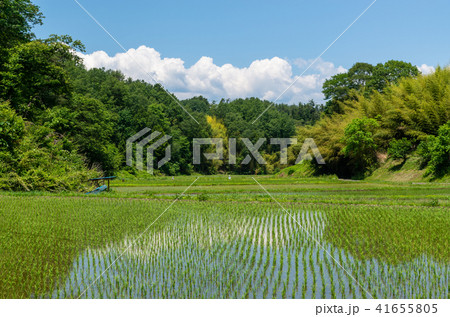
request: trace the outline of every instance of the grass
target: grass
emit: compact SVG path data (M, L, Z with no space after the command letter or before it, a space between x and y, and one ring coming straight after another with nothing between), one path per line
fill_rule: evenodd
M371 296L381 298L448 298L449 240L450 216L448 212L450 188L447 184L403 184L387 182L351 182L332 179L302 179L294 177L257 177L259 181L294 217L312 235L359 281L359 286L331 259L301 227L273 202L249 176L215 176L202 178L177 202L84 294L91 282L150 225L196 177L155 178L151 180L129 180L114 182L113 192L92 196L75 193L52 194L35 192L29 193L0 192L0 298L88 298L361 298Z

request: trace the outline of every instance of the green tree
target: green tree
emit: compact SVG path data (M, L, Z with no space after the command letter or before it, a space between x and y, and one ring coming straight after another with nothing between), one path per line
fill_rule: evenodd
M352 66L348 72L348 75L351 81L350 89L360 89L368 85L368 84L372 79L373 74L376 67L370 64L358 62Z
M280 104L273 107L281 113L286 113L291 120L292 118L295 122L295 126L309 125L313 124L320 119L321 114L323 110L323 106L320 104L316 104L313 99L306 103L301 103L301 101L298 105L294 105Z
M412 148L412 142L406 138L401 138L403 139L397 140L395 139L390 142L390 147L389 145L388 152L389 156L393 158L394 159L401 159L405 160L408 154L411 152Z
M44 43L49 45L56 44L62 44L66 45L70 47L74 50L82 52L85 52L85 45L79 40L75 40L69 35L64 35L50 34L49 38L41 40Z
M367 63L357 63L352 66L347 73L338 74L333 76L324 82L322 91L327 101L325 109L325 113L329 115L333 113L344 113L343 102L351 100L357 100L355 92L361 93L366 97L370 97L373 91L381 92L391 84L397 84L401 78L416 77L420 74L417 67L407 62L391 60L383 64L381 63L374 66Z
M432 149L434 146L436 138L436 136L432 135L430 135L418 145L417 150L418 155L421 157L421 168L425 168L427 166L431 159L432 154Z
M341 73L333 76L329 79L324 82L322 91L325 97L325 100L328 100L326 104L325 111L326 114L330 115L334 113L343 113L342 102L349 98L350 90L356 88L353 83L348 73Z
M136 132L146 127L160 132L164 132L169 133L170 121L167 115L164 111L164 105L155 103L142 108L139 112L135 113L134 124L137 128Z
M201 96L197 96L192 98L181 101L182 105L186 107L192 111L198 112L206 114L209 112L211 106L207 99Z
M450 172L450 121L439 128L437 137L434 138L430 148L430 158L427 169L428 173L438 177L442 176Z
M96 99L76 94L71 105L66 107L56 107L48 111L46 115L46 125L69 138L75 145L78 149L88 160L90 167L97 167L108 173L115 171L119 168L121 161L121 157L117 148L111 141L117 116L108 110L104 104Z
M221 138L223 141L223 149L224 157L225 159L228 155L228 143L227 130L224 124L216 118L211 116L206 116L206 119L211 129L211 133L213 138ZM217 161L213 161L212 164L213 165L215 170L218 171L221 166L222 166L224 162L223 160L219 160Z
M35 36L31 31L34 25L42 25L43 14L39 11L39 7L31 3L31 0L1 0L0 5L0 56L3 56L5 50L19 44L31 41Z
M83 158L74 149L68 150L64 143L64 138L49 127L29 123L25 125L25 121L4 101L0 106L0 190L48 190L52 191L71 190L83 190L88 178L98 176L98 172L86 168Z
M377 145L374 138L374 130L379 127L379 123L374 119L365 117L361 118L353 119L349 125L345 129L343 141L345 145L342 151L345 155L351 159L351 162L354 167L354 171L357 176L361 176L369 168L373 166L376 161L376 153Z
M370 98L360 97L358 102L352 107L361 109L364 115L368 117L380 117L380 128L377 132L378 136L383 140L383 147L387 147L390 140L406 138L410 140L416 140L419 142L426 139L430 135L437 135L438 129L450 119L450 107L448 106L450 101L450 70L446 69L442 69L438 67L434 73L426 76L421 76L414 78L405 78L382 93L376 92Z
M355 63L349 70L347 73L338 74L325 81L323 85L323 93L325 97L325 100L328 100L326 104L325 113L329 114L336 113L343 113L344 111L342 102L352 99L352 90L363 91L371 80L374 69L373 65L366 63Z
M391 60L383 64L378 64L374 67L372 77L369 81L368 86L368 90L376 90L382 92L388 85L393 84L397 84L401 78L416 77L419 75L419 71L416 66L415 66L408 62Z
M45 44L39 41L34 41L28 43L19 45L12 49L7 63L5 64L4 71L0 72L0 98L11 101L11 104L21 116L30 120L34 120L42 111L42 110L66 103L71 99L71 87L69 81L68 75L64 67L66 63L75 59L73 54L68 47L61 43Z
M11 108L7 102L2 102L0 105L0 151L13 151L14 149L22 138L24 133L25 126L23 118L16 114L16 112Z
M325 165L312 164L317 173L324 173L335 174L341 177L349 177L355 174L355 158L345 154L342 150L346 145L344 141L345 128L354 118L375 118L380 126L372 131L372 137L377 148L381 150L389 150L392 140L400 140L404 138L411 141L411 149L418 145L418 149L423 161L422 167L426 167L431 159L432 149L440 127L450 121L450 70L437 67L435 73L424 76L401 78L398 83L391 86L381 92L375 91L368 97L362 92L355 93L355 100L348 100L344 102L345 112L341 114L335 113L329 116L324 116L312 127L299 127L297 134L300 144L306 137L313 137L326 163ZM295 151L299 152L299 146L294 146ZM371 154L372 160L375 161L375 155Z

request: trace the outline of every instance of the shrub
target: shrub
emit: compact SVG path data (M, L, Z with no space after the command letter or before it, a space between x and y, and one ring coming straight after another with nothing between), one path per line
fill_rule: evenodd
M408 155L412 148L412 142L406 138L401 138L403 139L397 140L395 139L390 142L390 147L389 145L388 152L389 156L393 158L394 159L406 159L407 155Z
M344 155L351 159L351 165L353 166L354 174L360 174L365 172L369 168L375 164L376 160L376 152L377 146L373 136L374 134L374 130L380 126L375 119L364 117L354 119L346 126L343 141L345 145L342 151Z
M430 136L424 141L420 143L418 149L418 153L422 159L422 167L427 166L427 175L433 175L439 177L444 175L450 172L450 121L443 125L439 128L437 136Z
M87 179L99 176L99 172L87 168L84 159L73 149L69 151L65 149L65 139L50 128L26 122L5 104L0 104L0 190L16 190L20 191L43 190L51 191L84 190ZM5 137L2 133L6 133Z
M418 153L421 158L421 166L422 168L426 167L431 159L431 150L434 145L434 144L436 137L432 135L429 135L427 139L423 141L419 144L417 153Z
M21 116L17 115L15 111L11 108L7 102L3 102L5 103L0 103L0 151L4 150L11 151L23 136L25 126L23 118Z
M450 121L443 125L439 128L438 135L435 139L430 150L430 160L428 166L428 172L436 176L441 176L446 174L450 172Z

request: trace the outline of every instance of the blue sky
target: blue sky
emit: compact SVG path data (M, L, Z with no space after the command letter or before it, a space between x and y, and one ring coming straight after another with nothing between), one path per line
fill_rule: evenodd
M282 87L292 80L338 36L373 0L225 1L156 1L78 0L127 50L144 46L155 51L141 51L139 58L145 58L145 54L158 55L161 59L145 65L145 70L182 97L201 93L213 99L222 93L231 98L253 93L258 96L273 100ZM405 60L419 66L425 64L431 66L450 64L450 0L378 0L323 56L321 60L308 74L317 75L315 82L305 80L302 86L292 95L287 95L285 101L297 101L309 98L320 99L320 85L326 77L349 68L356 62L361 61L372 63L384 62L391 59ZM86 45L88 55L103 50L109 57L97 55L86 62L91 67L101 66L120 69L130 77L146 79L144 74L137 74L136 70L143 67L122 66L127 62L132 64L137 59L130 56L112 58L123 51L80 8L73 0L35 0L45 15L44 25L34 28L38 37L45 37L52 33L69 34ZM256 89L254 85L266 86L258 79L252 80L259 74L264 77L279 78L280 86L269 93ZM233 85L251 82L245 91L219 82L234 76L243 77ZM220 77L206 78L204 73L199 75L198 68L220 72ZM250 66L256 61L268 61L257 65L250 71ZM233 69L220 68L225 64L231 64ZM199 67L190 69L200 61ZM197 79L188 83L193 76ZM206 62L205 57L212 58Z

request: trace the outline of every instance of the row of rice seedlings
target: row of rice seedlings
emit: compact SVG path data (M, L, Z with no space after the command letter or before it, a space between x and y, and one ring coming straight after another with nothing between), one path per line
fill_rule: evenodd
M117 297L182 298L273 297L278 298L295 297L363 297L365 292L336 265L322 250L318 249L315 239L319 241L369 292L377 297L448 297L448 264L435 261L428 256L399 264L391 264L384 259L370 258L372 245L363 232L356 232L356 236L342 235L342 242L334 241L345 248L339 249L324 241L323 236L330 225L345 225L356 213L346 208L313 212L300 209L290 211L293 216L314 238L307 236L296 222L282 211L268 207L264 211L252 209L243 214L240 206L216 204L209 206L207 212L203 206L191 205L193 210L181 205L157 227L151 230L134 245L83 296L87 298L97 297L112 298ZM73 263L71 272L49 296L56 297L77 297L89 286L100 273L110 265L125 248L129 246L135 235L130 235L103 248L87 249L79 255ZM378 219L373 225L367 211L358 217L362 224L368 226L367 232L368 236L376 234ZM35 270L53 275L65 275L58 267L48 264L42 267L36 266ZM38 297L42 296L42 285L36 284L29 289ZM395 219L392 210L386 207L387 219ZM219 222L214 214L223 214L224 220Z

